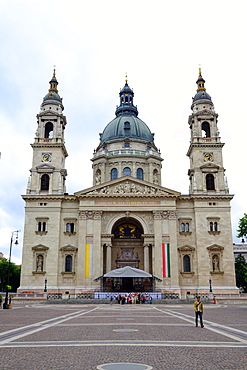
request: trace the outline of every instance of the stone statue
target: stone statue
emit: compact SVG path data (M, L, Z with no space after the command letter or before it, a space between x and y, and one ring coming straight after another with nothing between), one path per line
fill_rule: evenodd
M37 260L37 272L42 272L43 270L43 257L42 255L38 255Z
M214 272L218 272L219 270L219 257L215 255L213 258L213 270Z

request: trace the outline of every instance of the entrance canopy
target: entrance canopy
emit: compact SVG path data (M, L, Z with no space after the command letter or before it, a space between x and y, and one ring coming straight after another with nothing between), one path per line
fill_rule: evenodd
M128 266L124 266L126 267L116 269L109 272L103 275L103 277L122 278L126 277L130 277L134 278L134 277L138 278L153 277L152 275L142 270Z

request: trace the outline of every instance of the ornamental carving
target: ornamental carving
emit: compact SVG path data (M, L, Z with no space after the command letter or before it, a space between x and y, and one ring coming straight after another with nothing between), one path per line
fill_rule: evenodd
M101 226L101 230L102 234L105 234L107 232L107 228L108 222L117 214L114 212L104 212L102 218Z
M153 215L154 219L176 219L176 211L153 211Z
M103 211L79 211L79 219L101 219Z
M126 181L113 187L106 186L100 189L96 190L96 189L86 194L89 195L105 195L103 194L116 195L123 194L136 195L140 194L145 195L169 195L169 193L165 191L155 187L149 186L138 185L134 183L128 182L130 181Z

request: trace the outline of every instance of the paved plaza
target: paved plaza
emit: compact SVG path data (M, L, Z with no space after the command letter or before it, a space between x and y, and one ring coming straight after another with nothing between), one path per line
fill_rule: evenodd
M105 304L98 305L60 304L20 304L14 303L13 309L5 310L0 310L0 341L1 369L38 369L42 369L125 370L204 369L247 369L247 305L237 305L209 304L205 305L204 322L205 328L195 327L193 305L181 304L168 305L158 304L131 305Z

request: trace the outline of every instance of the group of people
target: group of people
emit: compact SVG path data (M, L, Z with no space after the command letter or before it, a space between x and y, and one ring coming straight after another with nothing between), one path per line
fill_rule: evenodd
M143 304L147 303L152 304L152 296L147 294L148 293L131 293L127 294L120 294L113 296L113 294L110 298L111 305L115 300L120 304L138 304L142 303ZM194 303L195 319L196 328L197 326L198 328L198 318L200 321L200 325L202 329L204 327L203 320L203 304L200 298L200 296L199 295Z
M110 299L111 303L112 304L115 299L118 303L119 304L143 304L147 303L152 304L152 296L147 294L148 293L130 293L128 294L119 294L114 296L112 295Z

